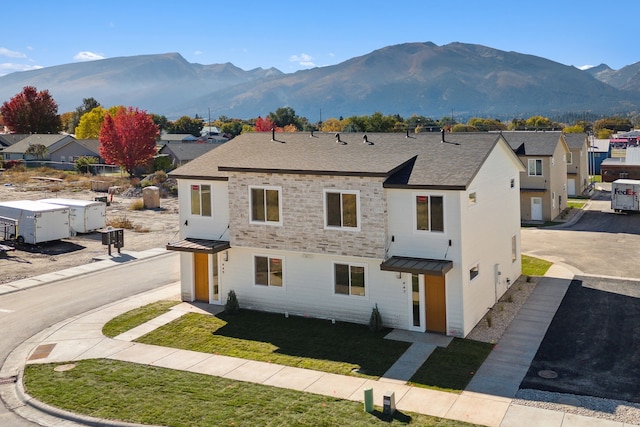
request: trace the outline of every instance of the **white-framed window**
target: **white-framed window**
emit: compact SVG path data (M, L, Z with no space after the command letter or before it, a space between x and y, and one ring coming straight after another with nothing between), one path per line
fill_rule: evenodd
M572 152L568 152L567 154L566 152L566 160L567 164L572 164L572 154L573 154Z
M542 159L528 159L528 175L531 176L542 176L543 172L542 170L543 166L543 164Z
M261 224L282 225L282 211L281 194L282 192L280 187L264 186L249 186L250 212L250 223Z
M479 274L479 264L477 263L470 267L469 272L469 281L471 281L475 279Z
M333 264L334 270L334 294L339 295L362 296L366 296L366 266L357 264L343 263L336 262Z
M444 232L444 198L440 195L415 195L414 199L415 225L417 231Z
M325 228L335 228L355 230L360 230L360 220L359 216L360 210L360 202L359 191L343 190L324 190Z
M256 255L254 257L254 273L255 285L271 287L278 287L282 288L284 284L284 259L281 257Z
M470 206L478 204L477 203L477 194L474 190L474 192L470 192L468 195L468 201Z
M517 239L516 235L513 235L511 239L511 257L512 263L517 261Z
M212 197L211 186L208 184L193 184L190 186L191 200L191 215L211 217L212 215Z

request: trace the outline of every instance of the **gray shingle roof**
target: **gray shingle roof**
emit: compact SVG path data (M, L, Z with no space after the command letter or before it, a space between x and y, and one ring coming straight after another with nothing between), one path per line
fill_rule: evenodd
M504 132L503 134L511 147L518 155L531 156L552 156L562 135L562 132L550 131L535 132L531 131L515 131L511 132Z
M567 144L570 149L582 149L587 143L587 139L588 135L585 133L568 133L564 134L565 140Z
M0 146L10 146L29 136L28 134L0 134Z
M243 134L173 171L170 175L179 178L194 178L227 179L229 171L324 174L329 175L377 176L387 178L387 187L454 187L465 188L470 183L493 148L501 138L497 133L446 133L445 143L441 143L441 133L430 133L412 134L408 137L401 133L367 133L368 143L363 142L363 133L340 133L340 144L333 133L316 133L312 136L308 133L276 133L274 141L270 132Z
M32 134L25 138L6 148L3 152L18 153L23 153L32 145L42 145L48 148L60 141L67 139L72 142L74 139L72 136L57 134Z
M168 144L162 147L159 152L163 154L168 154L168 151L172 153L174 157L180 161L190 161L208 152L217 147L221 146L221 144L205 143L183 143L179 144Z

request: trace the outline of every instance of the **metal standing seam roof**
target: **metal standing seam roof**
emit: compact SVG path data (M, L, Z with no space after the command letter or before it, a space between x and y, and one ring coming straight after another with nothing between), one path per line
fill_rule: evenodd
M166 249L175 251L204 253L213 254L226 250L230 248L230 242L228 241L211 240L207 239L191 238L187 238L177 241L166 244Z
M255 132L241 135L170 173L174 178L227 179L232 172L250 172L380 177L388 181L390 187L416 187L467 188L500 138L498 133L447 133L443 144L441 133L423 133L406 135L402 133L367 133L365 141L363 133L341 133L339 143L335 133L275 133L275 139L271 132Z
M449 271L453 268L453 262L450 260L442 260L419 258L396 256L392 256L381 264L380 268L384 271L407 272L407 273L424 274L444 276Z

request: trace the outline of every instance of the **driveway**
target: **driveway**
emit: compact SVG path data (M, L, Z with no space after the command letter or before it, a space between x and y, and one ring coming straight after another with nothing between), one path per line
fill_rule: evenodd
M640 257L640 214L615 214L610 207L610 185L593 196L580 220L568 227L522 230L522 252L565 265L576 274L537 352L520 388L590 396L640 403L640 318L640 281L627 279L640 279L640 271L637 267L637 261Z
M640 214L632 214L614 213L610 207L610 191L604 190L597 192L578 222L568 227L546 228L523 228L521 234L521 249L523 253L565 265L577 275L587 275L634 278L640 279L640 269L636 269L634 260L640 259Z
M632 281L576 277L572 282L548 330L520 387L526 389L531 389L591 396L640 403L640 351L640 283Z

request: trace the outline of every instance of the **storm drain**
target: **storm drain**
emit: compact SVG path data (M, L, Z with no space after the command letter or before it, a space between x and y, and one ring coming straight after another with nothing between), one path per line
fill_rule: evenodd
M5 384L9 384L18 382L17 381L17 376L12 376L10 377L4 378L0 378L0 385Z
M542 378L549 379L554 379L558 377L558 373L552 370L541 370L538 372L538 376Z

